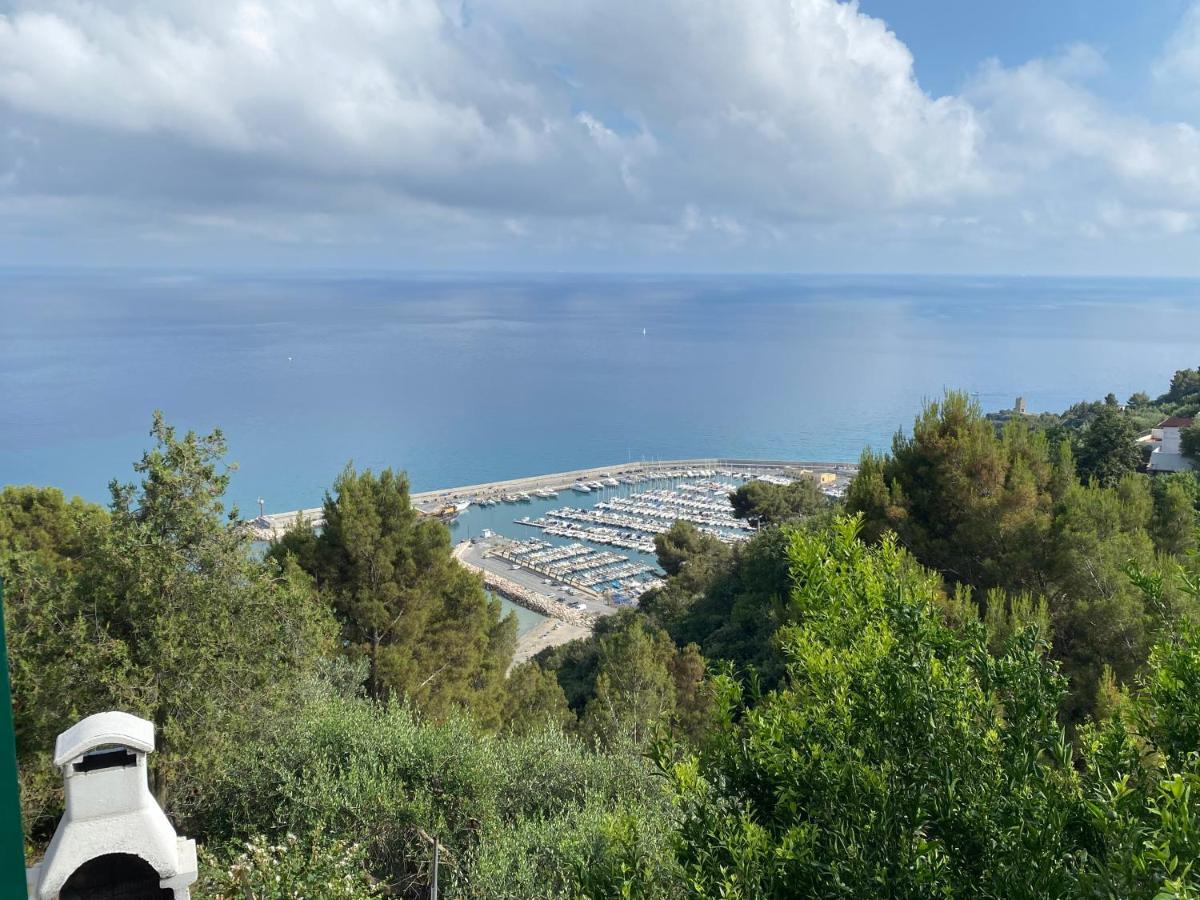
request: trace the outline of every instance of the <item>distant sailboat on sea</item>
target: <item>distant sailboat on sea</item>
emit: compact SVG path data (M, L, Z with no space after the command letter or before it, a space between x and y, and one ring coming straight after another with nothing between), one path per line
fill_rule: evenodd
M644 326L643 331L643 336L646 336L646 329Z

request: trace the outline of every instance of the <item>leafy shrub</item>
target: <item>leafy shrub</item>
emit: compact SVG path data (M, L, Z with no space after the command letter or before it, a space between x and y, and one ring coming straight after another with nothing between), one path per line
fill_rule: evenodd
M693 891L701 896L986 897L1054 897L1070 891L1083 816L1068 744L1054 717L1065 687L1034 627L1016 631L995 656L988 651L988 632L978 619L953 629L942 619L939 579L913 564L889 535L873 548L857 540L858 518L840 520L825 533L791 532L789 554L795 584L781 641L789 665L782 688L758 699L727 675L718 678L723 726L699 753L683 760L663 759L684 814L675 847Z
M671 863L667 839L670 809L662 782L642 758L598 753L555 730L540 730L517 738L481 735L466 716L425 723L400 704L328 697L316 699L293 717L276 723L267 737L238 756L207 798L203 833L216 841L248 840L257 834L319 834L361 842L369 870L393 896L423 896L428 884L432 842L435 836L442 846L439 883L446 897L578 897L577 872L653 858L657 879ZM615 839L614 823L628 822L623 842Z
M212 900L361 900L379 896L379 891L365 867L365 854L360 845L338 840L314 839L305 843L289 832L279 843L269 843L266 838L256 836L247 841L240 852L226 856L214 855L202 849L202 876L195 894Z

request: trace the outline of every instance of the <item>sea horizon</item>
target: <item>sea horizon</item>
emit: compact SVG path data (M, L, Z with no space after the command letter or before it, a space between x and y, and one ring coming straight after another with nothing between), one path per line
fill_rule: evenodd
M925 402L948 389L966 389L988 410L1006 409L1022 395L1031 411L1059 411L1074 402L1142 390L1161 394L1172 371L1195 362L1187 335L1200 331L1200 280L1060 276L484 273L197 272L180 269L0 270L0 419L0 483L49 484L103 503L110 479L130 480L156 408L180 428L223 429L236 462L228 500L249 514L262 496L270 512L315 506L343 466L405 469L417 491L646 459L729 456L854 462L866 446L885 448Z

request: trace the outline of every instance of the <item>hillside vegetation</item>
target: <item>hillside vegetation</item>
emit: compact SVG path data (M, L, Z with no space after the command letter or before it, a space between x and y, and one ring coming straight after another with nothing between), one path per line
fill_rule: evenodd
M332 482L319 535L303 524L260 556L221 499L228 481L223 436L179 435L158 416L133 484L114 483L107 509L68 499L52 488L10 487L0 492L0 553L28 852L41 852L62 809L58 778L48 759L56 732L98 709L123 708L155 722L160 750L151 757L155 794L181 829L203 844L201 897L427 897L435 840L444 897L757 897L1188 898L1200 896L1200 570L1196 557L1199 486L1194 474L1147 477L1134 437L1156 418L1200 409L1200 370L1177 373L1167 395L1082 405L1056 417L989 417L961 393L931 403L886 452L867 451L843 505L830 505L808 487L754 485L734 495L737 513L760 526L751 541L732 548L680 522L655 541L666 584L599 624L592 637L546 651L508 674L516 625L453 558L446 528L413 512L403 473L345 470Z

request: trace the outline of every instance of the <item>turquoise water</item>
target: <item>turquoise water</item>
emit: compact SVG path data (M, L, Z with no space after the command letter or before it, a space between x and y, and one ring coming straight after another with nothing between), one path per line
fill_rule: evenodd
M1108 393L1161 392L1175 368L1195 365L1200 321L1200 284L1188 281L1101 281L1056 279L514 276L387 277L8 272L0 275L0 483L56 484L72 494L103 501L111 478L130 478L156 407L181 426L224 429L237 463L230 496L246 512L263 496L268 511L314 505L348 459L358 466L407 468L416 490L641 459L728 455L855 460L865 444L882 445L909 423L923 400L953 386L975 392L986 409L1008 407L1020 393L1034 410L1053 409Z
M719 476L707 479L659 479L636 485L621 485L583 494L567 489L559 491L556 499L545 499L533 497L527 502L506 503L485 507L472 505L451 524L452 537L456 541L480 536L484 528L508 537L519 539L535 538L554 544L574 544L576 539L550 535L535 527L520 523L522 518L537 519L550 510L567 506L578 508L589 508L604 500L618 496L626 497L638 492L654 489L671 488L681 480L701 480L726 482L732 488L735 483ZM657 566L655 555L619 547L604 545L600 549L623 554L633 560Z
M537 519L552 509L568 506L579 508L589 508L604 500L617 496L627 496L640 491L673 487L681 480L697 481L702 479L664 479L643 482L639 485L621 485L595 490L586 494L577 493L569 489L558 491L558 498L548 499L533 497L527 502L506 503L485 507L472 505L450 524L453 539L457 541L480 536L484 529L515 539L535 538L555 544L575 543L576 539L546 534L539 529L522 523L522 518ZM519 632L523 634L546 618L539 614L519 607L501 597L506 608L516 611L518 616ZM657 560L654 556L629 549L607 545L593 545L599 550L619 553L657 568ZM717 476L703 480L724 482L733 487L736 482Z
M516 614L518 625L518 635L524 635L542 622L546 621L547 617L513 603L505 598L501 597L501 603L505 611L510 611Z

